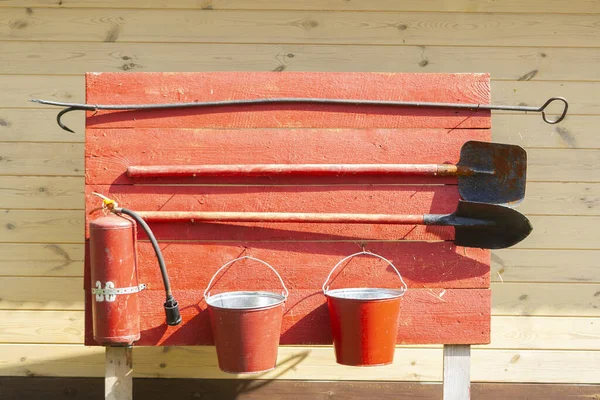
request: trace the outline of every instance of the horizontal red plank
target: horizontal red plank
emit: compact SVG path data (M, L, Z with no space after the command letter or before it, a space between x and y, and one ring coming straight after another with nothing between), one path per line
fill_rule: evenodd
M205 289L210 279L220 266L242 255L250 255L271 264L281 275L289 290L321 288L332 267L343 258L360 250L359 243L331 242L312 243L244 242L225 243L164 243L160 245L167 266L172 286L179 290L196 290ZM488 288L490 281L490 251L482 249L457 247L447 242L376 242L366 244L365 248L386 258L394 264L410 288ZM333 276L330 284L331 288L369 285L375 287L400 288L400 282L391 267L384 262L372 256L359 256L341 266ZM274 274L262 264L243 259L220 274L213 291L276 289L281 285ZM138 242L138 274L140 282L147 284L152 290L163 287L156 257L149 242ZM87 289L91 286L87 278L84 283Z
M428 186L406 185L375 185L295 186L166 186L146 185L142 186L128 185L86 185L86 205L89 211L101 206L101 199L91 194L95 191L116 200L120 206L139 211L232 211L312 212L381 213L415 214L428 213L447 213L455 211L459 197L456 185L432 185ZM97 218L103 214L97 212L91 215Z
M427 213L444 214L454 212L459 197L456 186L444 185L440 186L374 185L348 186L174 186L86 185L86 216L89 220L103 215L99 208L101 201L90 193L96 191L116 200L120 206L139 211L256 211L319 213L323 212L421 214ZM241 223L157 222L150 225L160 240L378 240L453 240L455 230L451 227L402 225L300 223Z
M129 104L213 101L286 97L303 97L400 101L413 101L486 104L490 101L489 74L320 73L316 72L205 72L198 73L87 73L86 78L86 102L90 104ZM284 105L240 106L167 110L106 112L88 113L86 123L88 128L105 128L109 127L128 128L154 127L209 128L250 128L259 127L290 128L295 127L344 128L399 127L490 128L490 112L449 109L380 107L374 106L347 106L288 104Z
M193 241L229 241L233 240L244 241L254 240L259 241L348 241L359 242L365 240L406 240L415 241L454 240L454 228L450 227L401 225L343 224L291 223L287 224L279 223L182 223L166 222L166 223L149 223L159 241L176 241L180 240ZM143 237L143 233L139 233L139 237Z
M402 301L399 328L397 344L487 344L490 340L490 311L491 291L487 289L414 289L408 291ZM180 305L183 321L181 325L174 327L166 326L162 304L164 300L164 292L155 290L140 292L142 337L137 345L159 346L182 345L212 345L213 339L206 304L202 297L202 291L175 291L175 295ZM307 290L299 290L291 293L285 307L280 341L281 345L290 344L332 344L329 316L324 296L321 291ZM86 307L88 320L86 327L86 345L94 345L90 322L90 307ZM86 296L86 302L90 302L89 292Z
M453 178L433 177L407 177L378 175L326 177L305 176L253 177L217 177L129 178L126 173L128 166L227 164L441 164L458 162L462 145L469 140L490 141L491 130L399 129L331 130L313 129L251 129L225 130L164 128L125 130L106 129L88 130L86 137L86 184L169 183L201 184L252 183L280 184L291 183L331 184L336 183L407 183L416 182L435 183L456 182Z

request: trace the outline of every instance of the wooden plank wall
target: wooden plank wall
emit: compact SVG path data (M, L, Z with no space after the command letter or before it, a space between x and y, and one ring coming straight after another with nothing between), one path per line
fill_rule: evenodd
M544 125L539 116L496 112L493 116L493 140L520 144L527 149L530 161L527 198L521 209L536 226L533 235L515 248L493 252L493 301L492 344L474 349L472 375L474 381L600 383L600 241L600 143L597 130L600 123L600 0L508 1L479 0L367 0L155 0L4 0L0 6L0 375L103 376L102 348L84 348L83 342L83 114L66 116L76 135L61 131L54 122L56 111L26 101L30 97L84 102L84 71L206 71L210 70L295 71L491 72L493 103L537 105L554 94L568 97L571 106L568 118L558 126ZM442 368L441 347L399 348L394 366L365 370L335 366L330 348L281 348L282 367L260 378L440 381ZM134 353L137 377L228 377L217 370L214 348L139 348Z

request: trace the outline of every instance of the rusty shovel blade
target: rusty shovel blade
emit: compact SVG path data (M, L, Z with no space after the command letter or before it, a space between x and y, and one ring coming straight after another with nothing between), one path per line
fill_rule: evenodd
M513 145L473 141L469 141L463 145L458 165L458 187L461 198L465 200L482 203L507 205L513 207L519 204L524 199L526 184L527 154L525 150L519 146Z

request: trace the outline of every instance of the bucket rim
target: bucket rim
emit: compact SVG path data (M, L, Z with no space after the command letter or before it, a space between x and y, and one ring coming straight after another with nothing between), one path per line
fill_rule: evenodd
M370 302L392 300L398 299L404 296L406 289L402 288L380 288L360 287L355 288L343 288L328 290L324 295L335 299L355 301L366 302ZM382 296L373 298L349 297L344 296L343 294L360 294L358 293L369 294L382 294Z
M224 292L206 297L206 302L209 307L225 310L244 310L248 311L259 310L263 310L276 307L286 302L287 297L283 294L267 291L231 291L229 292ZM226 298L249 296L250 295L266 297L277 300L275 303L264 306L256 306L226 307L217 305L211 303L211 299L215 301Z

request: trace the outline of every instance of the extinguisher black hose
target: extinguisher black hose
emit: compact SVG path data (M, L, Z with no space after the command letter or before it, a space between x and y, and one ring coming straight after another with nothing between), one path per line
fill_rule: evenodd
M179 307L178 303L173 296L165 263L163 256L157 241L152 231L146 222L137 214L131 210L124 208L119 208L114 211L130 216L143 228L151 243L157 258L163 281L166 294L166 300L164 305L167 323L169 325L178 325L182 319L179 311Z

